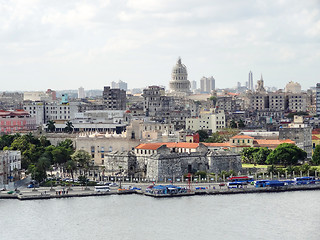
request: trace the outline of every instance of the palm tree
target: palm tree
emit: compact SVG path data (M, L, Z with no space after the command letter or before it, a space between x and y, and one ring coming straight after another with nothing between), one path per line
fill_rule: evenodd
M70 133L72 133L74 128L73 124L71 123L73 122L67 121L66 123L65 132Z
M54 132L56 128L55 126L55 122L51 120L49 121L48 121L46 125L49 132Z
M74 160L70 160L66 162L66 168L71 174L73 182L74 182L74 172L77 168L77 164Z

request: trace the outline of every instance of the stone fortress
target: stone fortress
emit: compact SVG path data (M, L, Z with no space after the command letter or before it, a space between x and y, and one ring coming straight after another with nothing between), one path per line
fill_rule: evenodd
M129 176L149 179L155 181L163 181L167 179L174 179L179 178L188 173L194 173L198 171L203 171L209 173L214 173L218 174L222 171L228 171L233 170L237 172L242 170L240 155L227 151L211 151L208 147L201 143L171 142L166 143L148 143L140 144L131 151L116 151L105 154L105 175L115 175L121 169L121 175L125 176Z

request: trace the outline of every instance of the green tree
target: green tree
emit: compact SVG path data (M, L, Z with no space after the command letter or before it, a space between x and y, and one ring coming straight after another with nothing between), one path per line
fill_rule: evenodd
M198 130L197 132L199 135L199 141L201 142L205 142L208 137L208 133L204 130Z
M283 143L278 146L275 150L271 152L267 158L266 163L269 164L281 164L285 166L297 164L299 160L303 160L307 157L307 153L293 144Z
M55 126L55 122L53 120L49 120L46 125L47 126L47 130L50 132L55 132L56 128Z
M67 121L66 124L66 126L64 130L66 131L64 132L71 133L72 133L74 128L73 124L71 123L73 122Z
M67 149L63 147L59 146L58 146L51 152L53 159L53 163L60 165L66 163L69 159L70 161L71 155Z
M311 161L313 165L320 165L320 145L317 145L315 148L314 152L313 153L312 159Z
M247 147L248 148L244 148L241 152L241 156L243 164L244 163L251 163L249 164L255 163L254 157L254 153L258 152L259 150L259 148Z
M237 123L233 120L231 120L230 123L230 128L237 128Z
M253 153L253 155L254 163L257 164L262 165L266 164L266 162L267 158L272 151L272 150L265 147L261 148L258 148L259 150Z
M70 160L66 162L66 167L67 171L71 173L72 179L74 182L74 172L77 168L77 164L74 160Z
M210 143L221 143L225 141L225 140L218 132L214 132L216 133L213 133L210 137L205 140L205 142Z
M240 128L244 128L245 126L245 125L242 119L241 118L238 122L238 127Z
M217 101L217 97L216 96L212 96L209 98L210 102L211 100L214 106L215 106Z
M91 155L87 152L84 150L79 150L77 151L71 155L71 159L78 164L79 167L83 169L87 169L90 165Z

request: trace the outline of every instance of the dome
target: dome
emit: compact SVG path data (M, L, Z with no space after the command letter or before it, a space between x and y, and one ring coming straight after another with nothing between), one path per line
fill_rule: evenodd
M171 80L169 84L170 86L171 92L179 93L189 93L190 91L190 82L188 79L188 75L186 67L181 61L181 58L179 58L175 66L173 67L171 76Z
M172 72L172 80L187 80L187 76L188 76L186 67L185 65L181 63L181 58L179 58L175 66L173 67Z

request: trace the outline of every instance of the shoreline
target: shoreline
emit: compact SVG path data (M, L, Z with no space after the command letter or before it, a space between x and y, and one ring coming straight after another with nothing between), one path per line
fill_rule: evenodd
M276 193L280 192L303 191L311 191L320 190L320 184L313 185L305 185L295 186L297 185L281 187L273 188L268 187L260 188L254 188L256 187L248 188L217 189L195 190L188 194L181 194L177 195L173 194L172 195L166 194L149 194L142 191L119 192L115 189L113 189L109 192L102 193L91 190L73 191L72 190L65 194L57 194L55 190L54 192L50 191L44 193L40 191L36 191L29 193L24 194L18 193L11 194L3 193L0 194L0 199L15 199L23 201L28 200L43 200L59 198L89 197L96 196L122 195L134 194L138 194L150 197L160 198L173 197L180 197L200 195L224 195L241 194L264 193Z

